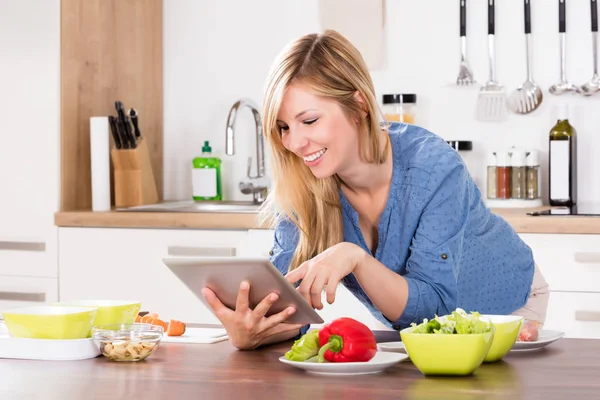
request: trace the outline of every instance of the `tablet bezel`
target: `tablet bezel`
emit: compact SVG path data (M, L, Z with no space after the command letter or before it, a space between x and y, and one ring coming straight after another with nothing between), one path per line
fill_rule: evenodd
M254 308L257 303L270 293L274 292L279 294L279 298L273 305L266 316L268 317L290 306L296 307L296 312L286 319L285 323L321 324L325 322L321 317L285 278L277 268L267 258L253 257L227 257L173 256L162 258L163 262L184 285L214 314L214 312L202 293L203 286L213 290L222 303L234 310L241 280L247 280L250 284L250 308Z

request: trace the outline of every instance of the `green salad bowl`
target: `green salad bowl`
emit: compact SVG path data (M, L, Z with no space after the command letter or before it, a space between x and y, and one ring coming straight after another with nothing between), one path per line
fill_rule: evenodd
M492 344L483 362L495 362L500 360L510 351L517 339L519 333L524 321L524 318L520 316L502 315L482 315L481 318L489 320L493 325L495 329L495 332Z
M488 332L468 334L440 334L418 333L412 332L413 328L409 327L400 331L401 339L408 355L415 366L425 375L438 375L459 376L470 375L482 364L492 344L494 336L494 328Z
M53 303L58 306L68 306L87 307L97 309L97 314L94 322L94 326L104 325L125 324L129 324L133 323L141 308L141 302L137 301L105 300L76 300L72 301L64 301ZM91 337L91 327L87 337Z
M85 339L91 330L97 313L97 309L89 307L62 307L46 305L11 309L4 311L2 315L11 337L16 338L47 339L65 340L72 339Z

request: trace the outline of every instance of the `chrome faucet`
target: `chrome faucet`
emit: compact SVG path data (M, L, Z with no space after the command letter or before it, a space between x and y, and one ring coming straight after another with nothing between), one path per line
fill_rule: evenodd
M244 194L252 194L255 203L260 204L266 200L268 188L265 173L264 146L264 138L260 113L257 107L253 101L247 98L242 98L235 103L230 110L227 121L226 134L226 154L231 156L235 154L234 139L235 135L234 130L237 115L239 111L245 107L250 108L254 117L256 128L256 164L257 172L254 176L251 174L252 164L252 157L248 157L247 176L250 181L247 182L243 181L239 183L239 189Z

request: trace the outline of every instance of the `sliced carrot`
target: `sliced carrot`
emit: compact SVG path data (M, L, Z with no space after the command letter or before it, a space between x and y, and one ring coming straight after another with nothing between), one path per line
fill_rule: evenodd
M138 315L135 320L135 323L139 323L141 322L141 318L143 318L139 315Z
M168 336L180 336L184 334L186 329L186 325L182 322L177 320L170 320L169 324L166 330Z
M167 324L163 321L157 318L155 318L150 322L153 326L154 325L162 326L164 331L168 330L167 329Z
M156 313L149 313L141 318L141 322L144 323L152 323L149 321L155 318L158 318L158 314Z

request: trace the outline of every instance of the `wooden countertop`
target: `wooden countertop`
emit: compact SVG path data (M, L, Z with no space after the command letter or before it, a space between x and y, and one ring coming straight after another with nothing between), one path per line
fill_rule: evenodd
M55 214L55 225L62 227L94 227L117 228L212 229L227 229L231 230L262 229L267 228L258 223L256 214L252 213L185 213L153 212L119 212L115 211L107 212L74 211L70 212L59 212ZM492 209L493 212L501 216L519 233L587 234L600 234L600 217L567 216L535 217L526 214L533 210L546 209L550 207L542 207L534 209Z
M538 352L510 353L499 363L484 364L469 377L424 377L408 359L379 374L347 377L313 375L277 361L291 347L292 341L252 351L238 351L228 342L213 344L182 344L164 343L148 360L138 363L124 363L112 362L101 356L95 359L78 361L36 361L0 359L0 374L3 378L0 393L2 399L32 399L36 398L69 400L85 398L104 399L246 399L398 399L436 399L527 398L546 399L597 398L600 391L600 340L563 339Z

